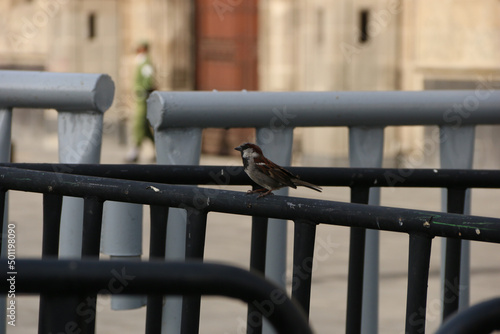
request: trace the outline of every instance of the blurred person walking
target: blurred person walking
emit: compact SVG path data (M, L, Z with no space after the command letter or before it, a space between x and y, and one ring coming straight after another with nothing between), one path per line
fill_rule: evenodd
M151 92L155 90L154 77L154 69L149 56L149 44L144 42L139 45L137 49L137 54L135 58L136 68L134 78L134 89L136 96L135 114L133 116L132 132L133 142L133 146L127 154L125 159L127 163L137 162L139 158L142 143L146 139L150 139L154 144L154 138L153 133L147 118L147 99Z

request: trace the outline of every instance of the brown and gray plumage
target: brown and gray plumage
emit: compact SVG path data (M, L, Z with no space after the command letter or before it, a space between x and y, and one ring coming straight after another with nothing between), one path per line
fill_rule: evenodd
M263 187L262 189L250 190L246 193L262 192L258 198L271 194L273 190L276 190L288 186L288 187L297 188L297 186L302 186L321 192L322 188L302 180L298 176L291 173L287 170L271 161L264 156L260 147L252 143L245 143L235 148L235 149L241 152L245 172L254 182Z

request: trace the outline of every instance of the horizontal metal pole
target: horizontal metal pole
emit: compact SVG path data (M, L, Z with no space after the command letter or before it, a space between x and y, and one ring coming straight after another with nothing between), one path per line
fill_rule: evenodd
M423 169L371 168L285 167L291 172L312 183L325 186L368 187L393 187L470 188L500 188L500 170ZM0 163L0 167L10 167L51 172L69 173L71 174L114 178L121 179L167 183L198 185L204 184L213 185L251 185L252 182L240 166L209 166L187 165L134 165L112 164L59 164L37 163Z
M496 330L500 330L500 323L499 319L500 309L500 298L494 298L474 305L456 314L448 319L436 332L436 334L446 334L450 333L461 334L466 334L470 333L483 334L491 333Z
M220 264L200 263L105 261L43 260L16 260L16 293L40 293L61 296L72 294L93 293L115 294L119 293L130 294L165 294L172 295L187 294L218 295L236 298L246 302L259 305L266 310L265 315L280 333L312 333L305 317L296 304L289 299L283 290L257 275L242 269ZM0 287L4 292L9 290L9 274L4 270L0 275ZM1 260L0 264L7 269L7 260Z
M0 107L25 108L52 108L64 111L86 111L105 112L111 105L113 101L115 88L111 77L105 74L69 73L41 72L27 71L0 71Z
M409 125L453 125L457 126L465 124L500 124L500 91L489 88L488 90L419 91L335 92L162 92L153 92L148 101L148 118L155 129L178 127L200 128L215 127L223 128L238 127L276 128L322 126L372 126Z
M500 219L494 218L461 215L419 210L404 209L282 196L277 195L259 199L255 196L240 192L202 188L191 186L168 185L159 183L124 180L47 172L0 167L0 189L4 189L57 194L76 197L89 197L94 196L103 200L109 200L183 208L192 208L206 212L210 211L291 220L303 219L313 222L334 225L362 227L372 229L411 233L420 233L430 236L438 236L490 242L500 242Z

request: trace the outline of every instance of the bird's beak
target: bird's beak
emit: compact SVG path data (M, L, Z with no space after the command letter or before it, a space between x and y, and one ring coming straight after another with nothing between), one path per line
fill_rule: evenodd
M235 148L234 149L241 152L242 151L242 147L240 146L239 146Z

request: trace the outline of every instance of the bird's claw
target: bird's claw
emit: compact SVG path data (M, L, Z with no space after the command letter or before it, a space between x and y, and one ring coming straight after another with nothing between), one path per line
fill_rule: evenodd
M248 190L246 194L261 193L257 198L260 198L269 195L273 195L272 190L264 189L266 188L260 188L262 189Z

